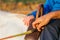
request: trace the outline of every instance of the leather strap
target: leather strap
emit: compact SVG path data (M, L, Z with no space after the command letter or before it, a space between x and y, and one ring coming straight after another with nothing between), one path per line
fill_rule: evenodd
M39 36L40 36L40 32L36 30L36 31L30 34L25 35L25 40L38 40ZM41 6L40 10L36 13L36 20L39 16L39 13L41 17L43 13L43 5L41 3L40 7ZM35 20L33 20L28 28L27 32L28 30L32 30L33 29L32 24L32 22Z

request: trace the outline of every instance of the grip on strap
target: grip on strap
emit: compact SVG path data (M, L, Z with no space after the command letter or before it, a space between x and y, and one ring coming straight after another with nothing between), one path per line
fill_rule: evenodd
M40 36L40 32L36 30L36 31L30 34L28 34L25 36L25 40L38 40L39 36ZM38 17L40 12L40 16L42 16L43 12L43 4L39 5L41 6L40 11L36 13L36 20ZM32 24L31 22L30 26L29 26L27 31L30 30L32 30L33 29ZM33 22L33 21L32 20L32 22Z

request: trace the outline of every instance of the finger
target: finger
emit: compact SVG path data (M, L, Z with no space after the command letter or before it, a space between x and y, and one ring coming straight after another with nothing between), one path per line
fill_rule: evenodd
M41 32L42 25L43 24L39 24L37 28L39 32L40 30Z
M35 23L37 24L41 24L39 23L43 20L36 20Z
M39 29L37 30L41 32L44 28L44 27L40 28L36 28Z
M42 31L41 30L38 26L37 29L38 31Z
M38 31L41 32L41 29L37 28Z
M40 22L36 20L36 21L33 22L36 24L38 24Z
M28 26L28 23L25 24Z
M35 30L36 27L35 22L33 22L32 25Z
M28 24L26 20L25 19L24 23L26 26Z
M44 28L45 27L42 27L42 31Z
M26 25L29 26L29 22L30 21L26 20Z
M29 26L31 22L30 18L28 21L27 19L27 26Z
M39 23L40 22L34 21L36 22L33 22L32 26L33 24L33 28L34 28L38 27Z
M27 22L27 26L29 26L30 22Z
M28 27L31 23L31 22L30 20L28 23Z
M36 28L37 23L39 25L40 24L40 20L35 20L37 21L34 21L32 25L33 25L33 28Z
M42 27L43 29L44 24L45 23L40 23L38 27L41 29Z
M27 23L27 26L29 26L29 23Z

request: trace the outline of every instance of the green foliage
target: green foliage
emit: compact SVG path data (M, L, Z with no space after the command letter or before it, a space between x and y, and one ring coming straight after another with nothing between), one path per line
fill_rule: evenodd
M1 0L5 3L14 2L18 3L16 2L24 2L22 3L31 2L39 2L37 3L45 2L45 0Z

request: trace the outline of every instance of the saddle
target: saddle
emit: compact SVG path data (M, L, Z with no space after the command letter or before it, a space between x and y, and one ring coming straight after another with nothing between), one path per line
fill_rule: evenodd
M25 40L38 40L39 37L41 32L40 32L37 30L36 29L33 33L25 35ZM36 19L41 16L42 16L43 10L43 4L40 4L39 12L36 13ZM32 22L35 20L33 20L29 26L27 30L28 31L33 29L32 24Z

